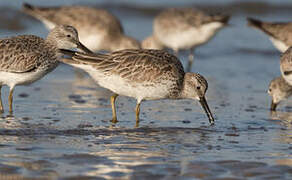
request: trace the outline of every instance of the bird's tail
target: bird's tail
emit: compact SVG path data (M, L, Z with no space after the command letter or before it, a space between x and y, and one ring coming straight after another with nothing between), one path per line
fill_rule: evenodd
M276 36L274 34L269 27L271 26L271 23L263 22L262 22L259 20L252 18L247 18L248 23L248 27L249 26L253 27L263 32L272 37Z
M23 9L25 10L29 10L30 11L35 9L36 8L32 5L28 3L23 3Z
M61 49L59 51L66 56L69 57L69 62L67 58L66 59L64 59L64 62L69 64L73 62L71 61L75 61L79 63L80 64L90 64L95 65L102 62L103 61L108 58L109 55L105 54L97 53L83 53L69 50ZM63 62L63 60L61 61ZM67 59L67 61L66 60Z
M247 19L248 23L248 26L254 27L260 29L262 29L262 22L256 19L248 17Z
M222 22L220 23L227 24L230 18L230 15L215 15L211 18L213 18L213 21Z
M32 5L28 3L23 3L22 8L23 12L27 13L28 14L35 16L36 12L37 12L37 8Z
M53 14L55 9L57 9L57 7L48 7L50 8L44 7L37 7L32 5L28 3L23 3L22 7L22 11L27 14L32 16L40 20L46 19L46 16L49 12L49 14Z

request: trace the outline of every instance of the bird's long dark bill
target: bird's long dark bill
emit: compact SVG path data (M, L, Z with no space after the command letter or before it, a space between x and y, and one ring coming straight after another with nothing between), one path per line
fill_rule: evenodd
M210 110L206 100L205 97L201 97L200 100L200 102L207 115L209 119L209 122L212 124L214 124L214 119L212 114Z
M271 104L270 110L272 111L276 111L277 104L272 101Z
M90 50L80 42L77 43L77 48L81 50L86 53L94 53Z

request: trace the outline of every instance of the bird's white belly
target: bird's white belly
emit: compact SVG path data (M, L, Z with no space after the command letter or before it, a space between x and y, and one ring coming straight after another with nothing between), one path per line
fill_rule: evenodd
M290 47L288 46L283 42L272 37L270 37L270 39L276 48L282 52L284 52Z
M140 100L144 100L142 99L148 100L161 99L167 97L168 93L167 85L144 86L145 84L129 82L117 75L113 75L107 76L93 68L89 65L73 65L86 71L100 86L110 90L115 93L124 96L132 97L137 99Z
M75 67L82 69L88 73L101 87L108 89L115 93L119 95L125 96L132 97L138 100L150 100L161 99L166 98L169 94L168 86L169 88L169 86L166 81L166 83L159 84L155 84L155 86L152 86L148 84L147 85L142 83L135 83L132 81L130 82L117 75L111 75L107 76L102 72L101 72L94 68L90 65L78 64L71 64Z
M166 46L176 50L181 49L187 49L192 47L196 45L196 44L200 41L196 38L198 33L199 33L197 29L190 29L190 30L179 33L177 33L171 34L162 39L160 39Z
M135 98L139 100L143 100L143 99L147 100L151 100L160 99L167 97L168 93L167 86L163 85L155 84L155 85L143 83L136 83L132 81L131 82L127 81L119 76L117 75L112 75L110 76L104 76L101 78L96 78L97 81L101 86L110 90L117 94L121 95Z
M0 84L5 85L11 86L20 85L25 85L30 84L38 80L44 76L47 72L43 71L30 72L24 73L20 73L2 72L0 70Z
M188 49L202 44L206 42L212 37L214 36L217 30L223 26L221 23L215 22L211 22L213 23L206 24L199 27L194 27L184 31L178 31L174 33L170 33L166 34L158 33L157 36L162 43L169 47L173 49Z

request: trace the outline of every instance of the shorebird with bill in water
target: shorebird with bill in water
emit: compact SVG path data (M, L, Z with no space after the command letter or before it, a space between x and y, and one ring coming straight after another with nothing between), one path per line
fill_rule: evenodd
M292 95L292 86L287 83L282 76L281 76L272 80L269 85L268 93L272 98L272 100L270 110L272 111L276 111L277 105L282 101L288 98Z
M111 102L113 115L112 120L113 124L117 122L116 110L115 105L115 101L118 95L126 96L135 98L137 100L136 109L136 127L139 123L140 104L144 100L173 99L181 99L186 98L196 100L200 102L208 117L211 124L215 122L206 100L205 95L208 88L208 84L206 80L202 75L195 73L185 73L181 62L174 55L162 50L157 50L139 49L137 50L124 50L118 51L108 54L87 54L63 50L62 52L72 57L72 59L63 59L64 63L80 68L88 72L91 76L100 86L111 90L114 94L111 98Z

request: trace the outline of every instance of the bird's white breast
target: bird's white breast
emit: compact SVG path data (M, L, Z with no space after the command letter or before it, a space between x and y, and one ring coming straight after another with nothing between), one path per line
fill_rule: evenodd
M44 75L48 73L44 71L29 72L25 73L20 73L2 72L0 70L0 84L5 85L11 86L20 85L25 85L30 84L38 80L44 76Z
M131 81L126 80L121 77L117 75L113 75L109 76L105 76L101 79L97 80L100 85L120 95L136 98L136 99L141 100L145 99L146 100L152 100L166 98L169 93L167 87L167 85L163 84L154 84L147 82L144 83Z
M82 69L86 71L100 86L110 90L115 93L121 95L135 98L139 100L152 100L165 98L169 95L168 87L171 85L167 82L163 83L157 83L153 85L152 84L147 82L143 83L131 81L125 79L118 75L106 75L102 72L101 72L94 68L90 65L82 65L78 64L80 65L72 65L74 66Z

